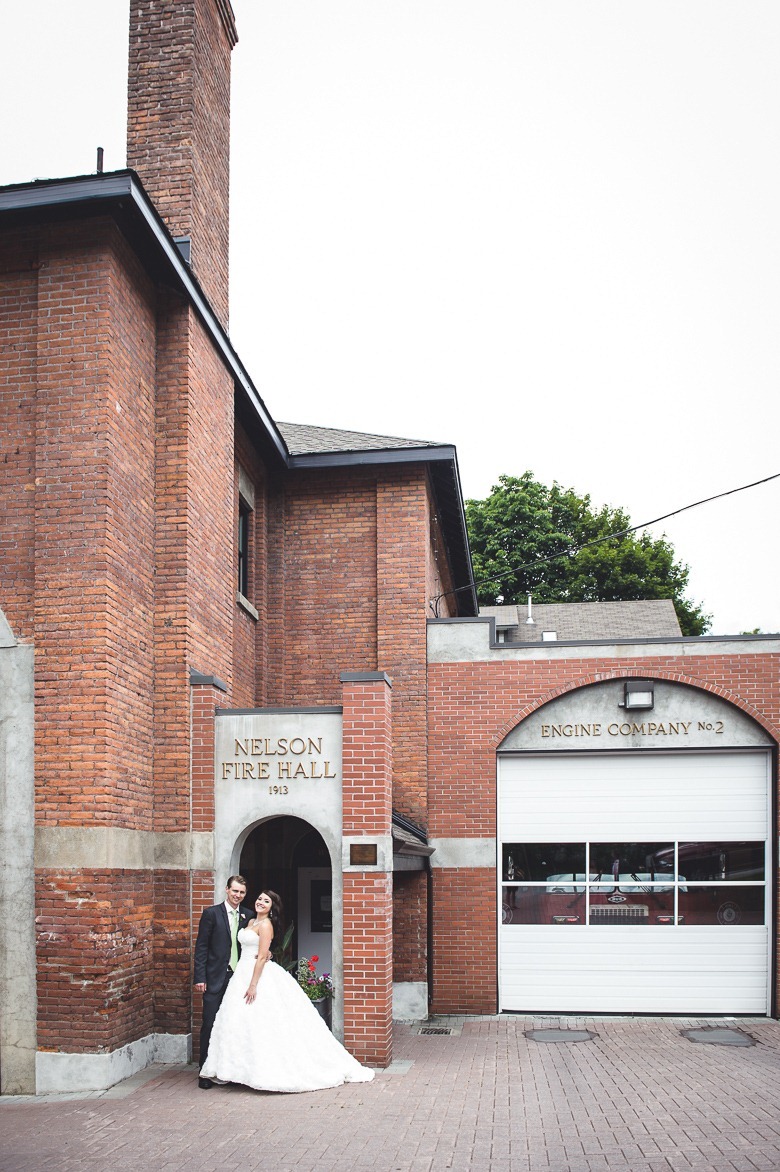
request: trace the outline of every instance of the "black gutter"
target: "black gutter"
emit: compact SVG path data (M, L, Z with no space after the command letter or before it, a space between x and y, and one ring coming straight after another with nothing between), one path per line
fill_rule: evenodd
M429 463L435 461L455 461L455 450L453 446L409 447L400 448L372 449L315 453L289 456L289 465L290 469L306 469L421 462Z

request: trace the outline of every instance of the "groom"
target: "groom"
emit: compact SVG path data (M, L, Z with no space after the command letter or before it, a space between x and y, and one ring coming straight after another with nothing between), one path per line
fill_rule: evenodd
M250 908L241 906L247 890L245 878L234 874L227 880L225 901L207 908L201 914L194 955L194 990L203 994L203 1011L200 1038L200 1066L205 1062L213 1025L227 986L237 963L240 949L237 939L238 932L255 916ZM199 1088L208 1089L214 1085L211 1079L199 1078Z

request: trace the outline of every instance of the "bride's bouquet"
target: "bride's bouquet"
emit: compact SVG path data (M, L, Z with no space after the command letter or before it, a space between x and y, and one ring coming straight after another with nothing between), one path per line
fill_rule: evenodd
M317 975L315 966L320 957L314 955L310 958L302 957L298 959L295 975L298 983L311 1001L320 1001L332 996L334 991L332 978L330 974Z

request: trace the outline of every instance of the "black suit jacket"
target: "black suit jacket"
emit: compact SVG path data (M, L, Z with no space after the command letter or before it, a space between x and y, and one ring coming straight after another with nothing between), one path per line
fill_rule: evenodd
M207 992L214 993L220 992L226 984L231 950L231 935L227 911L224 902L204 909L200 919L194 954L194 984L206 982ZM254 917L254 911L242 905L239 909L238 929L245 927Z

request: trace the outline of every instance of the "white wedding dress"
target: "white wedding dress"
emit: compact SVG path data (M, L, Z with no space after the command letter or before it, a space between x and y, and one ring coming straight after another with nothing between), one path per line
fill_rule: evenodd
M301 1092L335 1087L345 1082L366 1082L373 1079L375 1072L359 1064L335 1038L295 979L273 961L267 961L262 971L255 1000L248 1005L244 999L257 957L259 938L254 930L246 928L239 931L238 938L242 950L236 970L228 985L212 1031L208 1054L200 1072L201 1077L223 1080L262 1090L284 1092Z

